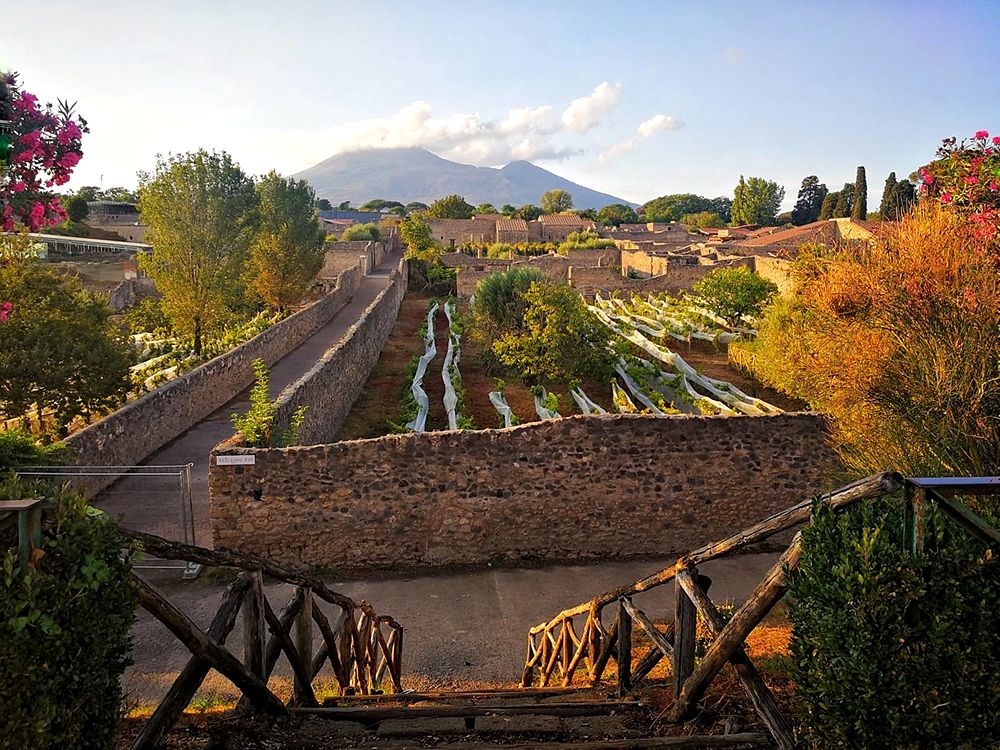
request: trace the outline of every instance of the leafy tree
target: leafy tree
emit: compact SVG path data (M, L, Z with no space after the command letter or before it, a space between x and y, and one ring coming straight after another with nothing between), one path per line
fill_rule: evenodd
M87 218L89 211L88 202L78 194L65 201L65 206L68 218L71 222L80 222Z
M880 215L883 220L895 220L897 217L897 181L895 172L893 171L888 176L885 183L879 210Z
M97 186L83 186L77 191L76 195L82 198L86 201L97 201L102 190Z
M555 189L543 193L540 200L540 205L544 214L555 214L570 211L573 207L572 195L567 191L559 189Z
M60 429L77 417L117 406L130 389L129 368L135 357L129 343L110 322L111 311L102 299L83 290L75 279L50 270L39 264L11 262L0 266L0 300L4 300L6 313L0 323L0 411L8 418L19 417L35 409L40 422L44 411L52 410Z
M488 215L495 214L499 213L496 208L492 203L482 203L475 207L475 215Z
M598 211L589 207L588 209L577 210L576 212L578 216L582 219L598 222L599 220L598 215Z
M838 195L833 214L833 218L841 218L850 217L853 206L854 194L855 186L851 183L846 183Z
M839 192L826 193L828 194L823 199L818 218L820 220L828 220L833 218L837 202L838 202L840 194Z
M709 308L732 325L736 326L745 323L750 318L758 316L778 290L777 286L743 266L732 268L724 268L713 271L695 284L693 289L706 303Z
M381 199L374 199L366 202L360 207L360 211L367 212L381 212L385 209L391 209L399 207L403 207L403 203L396 201Z
M404 206L405 213L408 214L418 211L427 211L429 207L427 204L420 202L416 201L408 203Z
M864 220L867 216L867 186L866 175L864 166L858 166L857 171L856 180L855 184L850 217L856 220Z
M719 228L727 226L725 220L717 213L710 211L702 211L691 214L686 214L680 218L680 223L691 226L706 228Z
M282 311L302 300L310 283L323 266L323 235L314 212L315 195L308 183L302 180L286 179L272 171L257 183L256 190L259 200L260 228L251 246L249 259L250 287L271 307Z
M744 178L741 174L740 180L734 192L731 220L738 225L759 225L763 226L773 224L777 213L785 194L784 188L773 181L755 177Z
M321 198L316 201L316 209L323 211L328 211L333 210L332 204L329 200L325 198Z
M475 209L460 195L450 195L432 203L426 212L428 217L432 219L467 219L472 218Z
M543 282L546 278L540 270L529 266L516 266L507 271L495 273L483 279L477 286L471 309L472 327L472 335L482 346L485 351L489 352L494 341L500 336L507 332L520 329L523 325L524 314L527 306L523 296L533 283Z
M732 199L724 196L713 198L708 200L709 207L705 210L716 213L727 223L731 221Z
M422 214L418 213L413 213L403 219L400 225L400 236L407 248L406 255L407 259L421 260L426 262L436 260L440 254L441 249L434 239L430 226Z
M164 307L177 331L193 334L195 354L201 354L203 335L217 329L226 317L228 308L240 295L239 277L258 224L258 197L252 181L226 153L200 151L158 159L154 175L140 175L139 206L143 220L149 227L147 239L154 247L154 253L141 258L142 264L164 297Z
M597 220L606 226L611 225L618 226L624 223L636 223L638 220L636 212L630 206L623 204L610 204L600 209L597 214Z
M898 181L896 188L896 211L895 218L902 218L912 207L916 201L916 191L913 183L906 179Z
M814 175L803 178L796 203L791 216L792 222L796 225L803 225L815 221L819 218L823 202L828 192L826 185L819 182L818 177Z
M610 332L587 308L581 296L569 286L545 280L533 282L521 295L525 306L521 323L508 330L493 341L491 352L501 365L510 368L528 383L559 382L586 378L606 381L613 373L612 337Z
M516 211L516 207L511 204L504 204L501 208L502 215L510 217L514 216Z
M114 202L131 203L137 203L138 196L136 192L123 187L117 186L101 191L97 200L101 200Z
M666 222L679 221L683 215L698 213L704 211L715 211L712 200L695 194L672 194L659 197L643 204L637 213L647 222Z
M514 212L514 217L528 221L533 221L538 219L543 213L542 209L538 206L531 204L524 204Z
M243 414L231 414L231 421L236 432L243 436L245 446L259 448L283 448L297 443L299 430L306 414L307 406L299 406L290 418L288 429L284 430L274 424L277 413L277 400L271 400L269 396L269 373L266 363L260 359L254 359L251 364L256 379L249 393L249 409Z
M350 201L342 201L338 206L338 210L343 211L353 210Z
M341 235L340 239L343 241L376 241L380 239L380 232L378 226L372 223L359 224L359 223L347 227Z

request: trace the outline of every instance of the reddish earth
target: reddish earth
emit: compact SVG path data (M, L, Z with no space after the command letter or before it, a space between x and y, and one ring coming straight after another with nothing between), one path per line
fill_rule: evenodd
M379 437L390 432L389 422L399 422L402 390L406 383L407 367L411 359L424 353L418 333L432 301L429 295L411 291L404 297L397 321L380 358L338 436L339 440ZM728 381L747 393L789 411L804 409L805 405L761 384L728 363L726 348L698 341L687 344L673 341L672 348L690 364L707 375ZM467 335L462 338L461 370L467 412L477 428L500 427L500 417L489 400L489 393L496 388L496 379L504 374L489 372L480 347ZM443 404L444 388L441 372L448 343L448 324L442 308L435 317L436 357L430 364L423 383L430 403L427 430L447 430L447 419ZM522 423L538 421L530 388L507 376L505 391L507 401ZM583 389L594 401L611 411L610 389L608 383L584 382ZM549 384L549 390L559 394L561 414L569 415L578 411L568 393L567 383Z

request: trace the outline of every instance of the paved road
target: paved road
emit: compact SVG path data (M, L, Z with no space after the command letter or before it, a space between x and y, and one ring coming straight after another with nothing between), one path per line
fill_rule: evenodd
M194 513L196 544L212 547L208 495L208 456L214 446L234 433L230 416L235 412L244 413L248 407L249 387L222 407L146 459L144 465L183 465L192 462L192 501ZM273 365L270 370L270 392L273 399L288 385L304 375L327 350L341 338L358 319L363 311L388 284L390 271L400 260L397 254L389 258L372 274L363 278L357 291L347 305L323 327L301 345ZM97 504L112 516L123 514L127 526L179 540L175 525L178 512L171 493L166 491L167 479L156 482L129 479L119 483L105 494Z
M565 565L534 569L491 569L455 574L345 581L327 579L331 588L375 607L378 612L394 616L404 628L404 688L463 687L471 683L513 685L520 677L528 628L554 616L562 609L666 567L677 558L650 561L610 562L591 565ZM190 655L172 635L149 614L142 610L133 632L135 639L134 663L124 679L131 700L146 704L160 699ZM700 566L699 571L713 577L711 595L717 603L744 600L777 558L777 554L754 554L724 559ZM182 583L176 574L156 573L155 584L198 623L206 628L218 607L224 584L205 579ZM669 585L636 596L633 601L655 619L673 617L673 586ZM236 697L235 687L213 671L200 694ZM291 585L270 583L264 587L275 611L291 597ZM284 657L279 663L271 688L290 693L290 670ZM226 642L236 655L241 654L242 633L240 620ZM319 679L331 679L328 667ZM329 608L328 615L340 612Z

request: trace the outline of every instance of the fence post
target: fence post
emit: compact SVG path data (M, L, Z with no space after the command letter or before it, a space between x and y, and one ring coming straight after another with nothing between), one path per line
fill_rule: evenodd
M632 619L621 600L619 602L617 638L618 697L623 697L631 692L632 686L631 672L632 668L631 648L632 634Z
M242 607L244 648L244 660L247 671L265 681L266 626L263 611L263 602L262 573L258 571L253 571L248 574L251 583Z
M694 656L696 633L696 611L693 603L687 595L680 583L679 579L675 578L674 593L675 603L674 622L673 682L674 695L679 697L685 681L694 671ZM692 568L688 570L694 579L699 579L696 568Z
M924 538L926 503L926 490L907 481L905 485L904 528L904 536L907 544L912 554L917 555L922 554L924 547Z
M306 673L308 674L311 666L313 634L312 629L312 608L314 604L311 590L306 586L303 604L295 624L294 645ZM308 701L309 685L302 685L300 680L296 677L294 684L294 700L299 705L303 705Z

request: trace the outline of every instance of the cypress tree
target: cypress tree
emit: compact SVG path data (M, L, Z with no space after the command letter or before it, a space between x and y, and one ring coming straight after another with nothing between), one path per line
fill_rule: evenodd
M908 212L913 204L916 200L916 192L914 184L906 179L902 179L896 185L895 209L896 213L894 218L898 219Z
M884 188L879 210L881 218L888 221L897 219L897 182L895 172L891 172L885 182Z
M818 218L820 220L830 220L833 216L835 207L839 197L839 192L830 192L832 193L827 193L822 202Z
M836 205L834 209L833 217L836 218L850 217L852 208L854 189L854 185L850 183L846 183L839 193Z
M861 220L867 219L867 187L865 167L860 165L857 170L853 201L850 214L852 219Z
M828 191L825 185L820 183L817 176L813 175L803 179L796 204L791 213L792 222L797 225L801 225L815 221L819 216L823 201Z

